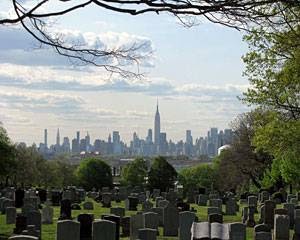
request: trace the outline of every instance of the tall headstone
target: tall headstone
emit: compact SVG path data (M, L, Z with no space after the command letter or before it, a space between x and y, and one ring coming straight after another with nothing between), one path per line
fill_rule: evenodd
M68 220L61 220L63 221L58 221L57 226L56 240L68 240L66 239L75 240L80 240L80 223L76 221Z
M163 222L164 226L163 233L164 236L176 236L178 235L179 217L178 209L170 204L165 208L163 210Z
M274 224L274 240L289 240L289 231L290 225L289 216L285 215L275 215Z
M266 224L273 228L274 224L274 210L276 207L276 206L275 202L271 200L267 200L266 202L265 200L265 209L264 209L265 211L264 216L265 216L264 220L264 224Z
M142 213L138 213L138 214L131 216L130 223L130 240L136 240L138 237L138 230L144 228L144 219Z
M191 239L191 229L192 225L196 218L195 213L187 211L183 212L180 212L179 215L179 240L186 240Z
M241 223L232 223L230 224L229 225L229 239L232 240L245 240L246 238L246 225L245 225Z
M61 201L60 215L59 220L63 220L70 219L72 218L72 214L71 201L69 199L65 199Z
M144 228L148 228L158 230L159 222L159 218L157 213L151 212L145 212L147 213L143 213L144 223Z
M15 224L16 220L16 218L17 212L15 207L7 207L6 210L6 224Z
M80 239L83 240L91 240L92 236L92 224L94 219L94 215L92 214L79 214L77 218L77 220L80 224Z
M48 205L46 205L42 210L42 223L45 224L51 224L53 223L53 219L54 209Z
M116 240L116 223L108 220L98 220L94 222L93 223L93 240Z

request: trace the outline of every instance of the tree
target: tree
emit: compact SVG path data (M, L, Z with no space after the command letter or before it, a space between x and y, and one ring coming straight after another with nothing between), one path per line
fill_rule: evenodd
M170 188L174 187L174 183L177 178L177 173L173 166L167 162L167 160L163 157L159 156L154 159L149 172L148 175L148 185L151 190L156 189L156 188L161 190L162 191L166 191Z
M127 48L117 48L111 49L91 48L73 43L66 42L61 34L56 34L53 28L49 27L50 23L49 18L54 17L63 17L69 13L91 6L125 14L129 14L134 16L149 13L170 13L177 17L184 25L189 26L194 25L196 21L195 17L200 16L212 22L235 28L245 28L250 23L262 24L262 22L267 22L270 26L278 25L280 26L285 23L289 24L291 22L281 14L283 9L293 11L295 7L299 6L298 0L238 0L225 0L221 1L209 0L198 0L194 1L184 0L180 1L176 0L159 1L155 0L144 1L144 0L82 0L78 1L60 0L50 6L50 0L38 0L29 5L23 1L13 0L11 2L15 16L8 18L0 18L0 25L7 25L20 24L29 34L43 45L52 47L59 54L65 56L78 63L85 64L90 64L104 68L113 73L118 73L125 77L137 76L133 72L124 69L124 62L134 63L138 65L141 60L147 56L140 55L137 50L144 46L135 44Z
M187 192L196 188L200 188L203 187L209 189L215 186L216 180L216 170L212 164L199 164L199 165L192 167L186 168L181 171L178 178L180 183L183 185L185 192Z
M15 159L15 148L8 136L6 131L0 124L0 182L5 181L7 186L8 180L10 176L11 170L15 168L16 164Z
M101 160L96 158L87 158L82 161L78 167L76 172L78 179L79 184L87 190L91 190L93 188L100 189L103 187L110 187L110 189L113 185L113 180L112 175L111 168L108 164Z
M147 167L146 161L142 158L136 158L134 161L126 165L122 170L121 176L122 178L122 182L127 185L132 186L137 186L144 187L146 182L147 172L148 168Z

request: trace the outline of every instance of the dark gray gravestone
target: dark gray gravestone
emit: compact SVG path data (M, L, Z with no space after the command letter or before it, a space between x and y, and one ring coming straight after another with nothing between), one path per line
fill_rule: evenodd
M115 223L116 225L116 235L115 239L118 240L119 240L120 234L120 226L121 218L119 216L111 214L106 214L108 215L102 215L102 219L111 221Z
M116 236L116 223L111 221L105 220L98 220L94 222L93 223L93 240L115 240Z
M80 239L83 240L91 240L92 238L92 224L94 219L94 215L92 214L79 214L77 218L77 220L80 224Z
M27 228L27 217L25 215L21 214L17 214L16 219L15 227L13 232L16 234L21 234L21 232Z
M122 228L122 237L128 237L130 234L130 217L128 216L121 218L121 222L120 224Z
M76 221L68 220L61 220L63 221L58 221L57 226L56 240L80 240L80 223Z
M267 200L266 202L265 200L265 206L264 211L265 209L264 216L265 216L264 219L264 224L266 224L273 228L274 224L274 210L276 207L276 206L275 202L271 200Z
M166 208L163 209L163 222L164 226L163 233L164 236L176 236L178 235L179 217L178 209L176 207L169 204Z
M223 221L223 215L221 214L210 214L208 218L210 224L211 223L221 223L222 225Z
M40 231L40 233L42 232L41 229L42 224L41 221L41 213L38 211L32 211L27 214L27 225L34 225L36 231Z
M274 240L289 240L289 233L290 223L289 216L285 215L275 215L274 224Z
M119 207L112 207L110 210L110 212L111 214L116 215L122 218L123 217L125 216L125 208Z
M284 204L283 205L284 209L286 209L287 210L290 221L290 228L292 229L294 226L294 221L295 215L294 217L295 209L295 205L291 203L286 203Z
M129 210L132 211L137 211L137 208L139 201L138 197L129 196L128 198L129 202Z
M256 208L255 206L249 206L248 209L248 217L246 223L247 227L254 227L256 225L254 216Z
M155 229L145 228L141 229L139 229L138 232L138 239L141 240L156 240L157 232Z
M246 225L241 223L233 223L229 224L229 239L232 240L245 240L246 238Z
M192 225L196 218L195 213L187 211L183 212L180 212L179 215L179 240L186 240L191 239L191 229Z
M147 213L143 213L144 223L144 228L148 228L158 230L159 222L159 218L157 213L151 212L145 212Z
M71 205L71 201L69 199L65 199L61 201L60 214L59 220L63 220L72 219L71 213L72 213Z
M144 228L144 219L142 214L140 213L137 214L132 216L131 215L130 224L130 240L136 240L138 237L138 230Z
M7 207L6 210L6 224L15 224L16 220L16 216L17 212L15 207Z

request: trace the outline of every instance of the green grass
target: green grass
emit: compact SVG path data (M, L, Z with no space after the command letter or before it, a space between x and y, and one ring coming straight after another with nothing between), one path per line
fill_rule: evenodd
M55 240L57 220L59 216L59 207L54 207L54 220L53 224L42 224L42 240ZM81 213L93 213L96 220L100 218L102 214L109 213L109 208L103 208L100 203L94 202L94 210L72 210L72 217L75 218ZM0 215L0 240L7 239L12 233L14 227L14 223L9 225L5 224L5 215ZM200 206L193 204L190 206L197 210L197 215L200 221L207 221L207 207ZM235 216L229 216L223 215L224 223L241 222L241 213L242 207L241 205L240 210ZM253 228L247 228L247 240L253 240ZM160 236L157 238L160 240L174 240L179 238L165 237L162 236L162 228L160 228ZM124 207L124 202L118 203L112 202L113 207L117 206ZM126 211L126 216L131 216L137 212L131 211ZM259 216L256 213L255 218L257 222L259 217ZM141 205L139 205L137 210L141 210ZM123 240L130 238L121 238ZM92 201L91 199L88 200ZM20 209L17 210L20 211Z

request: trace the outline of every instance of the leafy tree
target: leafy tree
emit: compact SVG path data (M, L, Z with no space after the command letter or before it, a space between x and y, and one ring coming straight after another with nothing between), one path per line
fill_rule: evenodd
M161 190L162 191L167 191L168 188L170 188L174 187L174 183L177 177L177 173L173 166L167 162L167 160L163 157L159 156L154 159L149 172L148 175L148 185L151 190L155 189L156 188Z
M79 184L87 190L91 190L93 188L100 189L103 187L112 187L113 185L113 180L112 175L111 168L108 164L101 160L96 158L88 158L83 160L80 164L77 169L77 175L79 183Z
M180 183L183 185L185 193L186 192L190 190L197 188L204 187L209 189L210 188L215 186L216 180L216 170L212 164L199 164L199 165L192 167L186 168L181 171L178 178Z
M136 158L134 161L126 165L122 170L122 182L127 185L132 186L139 186L144 187L147 175L147 169L148 171L147 165L144 159L142 158Z
M11 142L9 138L5 129L0 125L0 182L5 181L7 185L8 184L8 180L10 176L11 170L15 168L15 163L16 165L15 158L15 148L13 144Z

